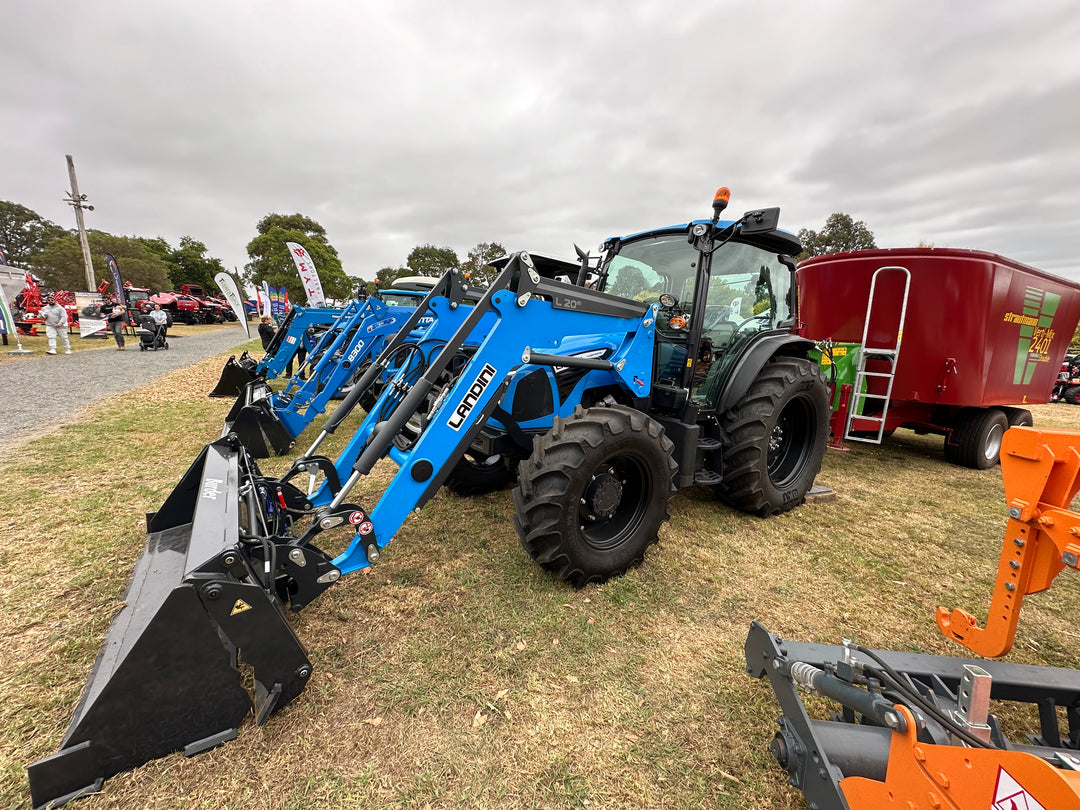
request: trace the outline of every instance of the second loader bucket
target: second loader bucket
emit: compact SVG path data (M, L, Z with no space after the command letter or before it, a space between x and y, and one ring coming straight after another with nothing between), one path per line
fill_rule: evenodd
M58 753L27 766L33 806L58 805L100 788L104 779L175 751L193 755L233 738L253 703L237 667L239 659L252 670L256 721L260 724L303 691L313 669L303 647L284 618L273 581L266 584L240 542L238 457L244 452L232 441L223 439L206 446L158 512L148 515L148 545L135 567L123 608L113 621Z
M238 361L234 356L230 356L222 370L220 379L214 389L209 393L209 397L228 398L234 398L242 393L246 385L256 379L258 375L256 374L257 362L244 351Z
M293 447L295 438L276 415L270 405L273 392L265 381L257 378L245 386L237 400L225 418L222 436L235 435L251 456L258 459L268 458L274 455L283 455Z

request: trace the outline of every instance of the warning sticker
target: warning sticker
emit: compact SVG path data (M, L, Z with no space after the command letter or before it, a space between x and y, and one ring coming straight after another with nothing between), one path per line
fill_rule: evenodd
M361 523L365 521L365 514L361 511L358 510L351 513L348 519L351 524L356 525Z
M1044 806L1033 798L1004 768L999 767L997 784L995 789L994 800L990 810L1047 810Z
M240 613L250 610L251 606L241 599L237 599L230 613L230 616L234 616Z

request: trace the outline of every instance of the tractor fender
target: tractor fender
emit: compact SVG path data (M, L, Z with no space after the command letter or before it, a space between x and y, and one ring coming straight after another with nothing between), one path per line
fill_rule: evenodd
M744 397L766 363L775 356L788 356L805 357L808 351L814 347L814 341L792 334L765 335L758 340L736 361L729 375L729 381L717 404L717 412L723 412L731 408Z

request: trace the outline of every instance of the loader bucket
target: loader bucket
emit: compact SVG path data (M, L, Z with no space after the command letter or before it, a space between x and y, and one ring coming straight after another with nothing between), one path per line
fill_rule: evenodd
M294 446L295 439L268 405L269 400L265 399L240 408L231 424L227 423L224 431L233 433L252 456L259 459L268 458L274 455L284 455Z
M243 392L245 386L258 377L255 371L257 364L245 351L238 361L234 356L230 356L222 370L220 379L214 389L209 393L209 397L228 398L234 398Z
M123 607L112 623L58 753L27 766L33 806L58 805L99 788L104 779L180 749L190 756L234 738L253 702L237 668L239 659L252 670L256 723L260 723L301 693L311 673L311 663L280 609L273 587L265 589L239 545L238 447L225 439L207 445L158 512L147 515L148 537L146 549L136 565Z
M271 408L272 390L265 380L257 378L245 386L225 418L222 437L235 434L250 455L259 459L268 458L272 455L283 455L291 449L295 439Z

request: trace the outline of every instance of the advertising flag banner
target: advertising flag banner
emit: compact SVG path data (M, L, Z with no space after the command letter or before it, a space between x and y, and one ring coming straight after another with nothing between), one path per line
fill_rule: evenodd
M268 316L272 316L272 310L270 293L270 289L267 280L262 282L261 292L260 311L261 315Z
M269 287L269 299L271 307L271 313L275 320L280 322L288 312L288 295L286 287L277 288Z
M245 331L246 336L251 339L246 312L239 291L236 281L227 272L221 271L214 276L216 282Z
M294 242L285 242L297 269L307 296L307 305L311 307L325 307L325 299L321 283L313 260L304 247Z
M126 298L119 268L117 260L110 254L105 254L112 277L114 286L114 294L118 303L126 307Z
M0 287L0 334L12 335L16 334L16 329L14 321L8 301L1 285Z

